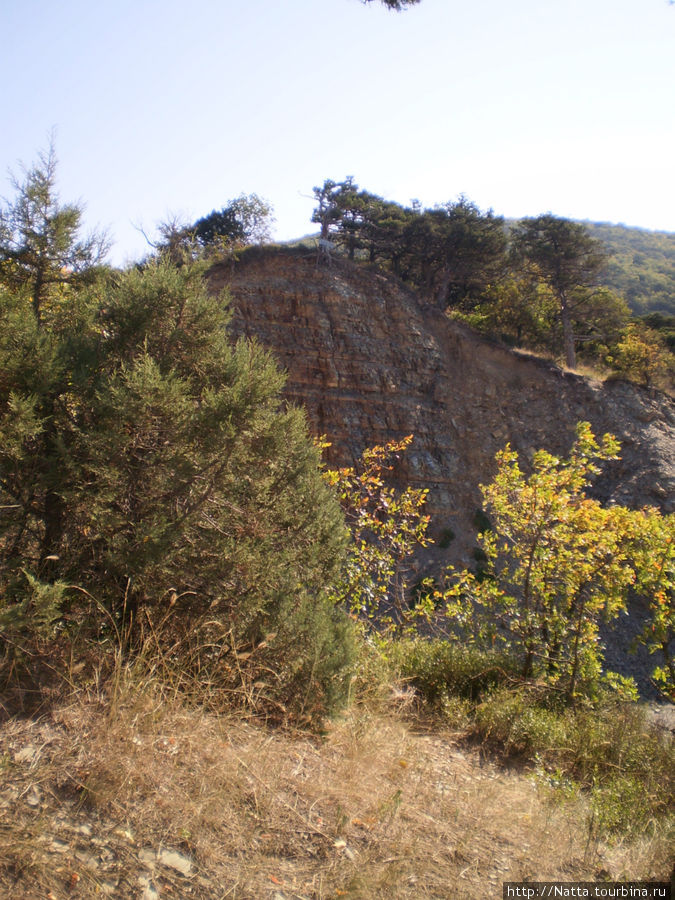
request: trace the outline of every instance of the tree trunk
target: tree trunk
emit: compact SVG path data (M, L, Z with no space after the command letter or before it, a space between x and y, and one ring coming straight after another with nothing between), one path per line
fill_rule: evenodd
M560 297L560 311L563 334L563 341L566 366L571 369L576 369L575 338L569 309L567 303L567 299L564 293Z
M574 697L576 689L579 670L579 662L580 640L583 623L583 619L586 602L583 598L577 598L579 602L579 609L574 636L573 647L571 656L572 662L572 666L567 694L567 698L571 701Z
M445 310L447 304L447 300L451 277L451 272L449 269L445 269L442 274L441 281L436 296L436 304L441 310Z
M64 506L62 498L54 489L52 467L58 467L57 454L57 430L55 420L56 405L53 397L49 397L46 401L43 408L45 423L43 434L43 447L46 487L42 510L44 528L40 558L40 562L43 573L49 580L56 569L55 563L60 553L63 528Z
M44 283L44 274L41 267L38 268L33 286L32 295L32 301L33 309L37 324L39 327L41 324L41 311L42 295Z

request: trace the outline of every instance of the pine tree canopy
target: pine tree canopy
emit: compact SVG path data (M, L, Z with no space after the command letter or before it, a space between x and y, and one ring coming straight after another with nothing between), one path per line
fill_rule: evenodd
M282 376L270 355L252 342L231 338L227 297L211 295L204 280L204 263L175 265L167 254L125 271L93 271L82 264L82 280L51 278L61 261L79 259L77 210L60 206L53 194L53 167L33 170L10 212L30 207L37 184L52 224L41 236L38 275L28 254L16 253L33 239L32 219L3 214L13 230L5 231L0 300L0 615L26 610L29 629L37 626L30 613L40 596L53 602L53 619L63 621L63 607L86 595L119 630L144 616L175 619L183 629L216 620L234 643L260 641L273 631L277 638L267 653L277 653L289 678L310 677L321 683L321 666L331 670L320 692L339 688L332 676L345 666L347 620L327 600L327 589L341 560L347 537L340 507L321 476L318 452L308 434L304 413L281 402ZM35 280L43 273L37 303Z

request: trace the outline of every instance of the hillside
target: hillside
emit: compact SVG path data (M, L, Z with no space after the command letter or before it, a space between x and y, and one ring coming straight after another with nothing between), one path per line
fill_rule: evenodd
M328 610L319 580L308 603L302 603L315 560L335 556L342 522L336 498L327 496L302 416L289 405L304 404L314 432L329 435L331 462L352 462L366 446L414 433L415 443L394 477L428 489L437 549L418 565L474 560L480 482L491 478L495 451L511 440L526 462L538 446L567 452L579 418L619 435L625 450L595 489L604 500L671 507L675 475L673 401L619 381L602 385L485 340L426 305L394 278L342 260L318 269L313 251L247 250L238 261L211 268L211 294L187 267L153 262L107 282L106 329L91 330L98 349L119 320L137 337L139 379L125 418L109 407L97 476L126 450L111 452L111 440L133 441L131 511L123 521L140 556L123 567L123 593L110 613L90 590L61 582L34 591L29 601L2 610L8 631L0 712L0 810L0 895L25 900L102 896L131 900L179 897L299 900L498 897L504 879L618 880L668 878L672 828L672 747L667 716L614 696L593 710L584 702L554 712L560 699L523 675L519 691L506 659L451 641L366 640L334 601ZM206 466L227 477L181 545L166 543L166 509L184 519L174 491L198 483L201 504ZM127 607L133 579L148 558L147 507L137 503L150 488L161 504L159 562L147 575L138 606ZM287 369L286 404L278 402L279 373L253 341L231 349L223 306L212 292L225 285L233 294L233 330L268 346ZM87 525L97 479L77 480L75 495L84 551L72 568L79 575L103 538ZM183 437L193 465L198 450L211 453L202 471L162 462ZM199 405L193 385L207 371L214 377L202 393L209 407L188 444L185 429ZM256 631L237 631L248 587L265 616ZM649 664L627 658L614 639L608 661L646 681ZM111 568L107 563L86 584L101 592ZM18 322L31 326L32 307L4 333L17 344ZM51 612L66 587L80 599ZM271 605L288 584L289 600L278 615ZM175 390L179 365L187 372L184 397ZM208 595L220 575L224 598ZM65 380L71 412L75 379ZM89 380L101 369L92 353Z
M413 435L413 444L393 475L395 483L428 489L429 533L436 543L417 559L418 575L433 573L448 563L475 566L482 499L478 485L487 483L495 473L495 454L509 442L525 464L539 447L564 456L569 451L577 422L588 419L596 433L614 433L622 443L621 459L608 465L593 487L599 499L632 507L655 506L672 511L675 497L675 406L671 397L621 381L596 382L483 338L424 303L396 279L370 267L335 259L331 267L317 268L314 252L257 248L244 253L237 266L217 265L211 271L212 288L230 287L233 298L235 332L255 338L271 350L288 374L285 397L306 409L312 431L329 439L328 461L335 465L351 465L366 447ZM644 610L637 608L621 632L611 637L608 659L616 670L635 675L646 696L650 695L648 654L628 655L631 639L642 625Z
M400 481L428 488L435 533L451 531L456 537L448 550L448 559L467 561L476 530L473 520L480 503L478 485L492 477L495 453L508 442L526 459L540 446L561 454L569 449L578 420L588 419L597 433L613 432L623 444L622 459L609 467L596 489L603 500L635 506L656 505L671 509L675 492L675 409L671 398L621 381L596 382L485 339L423 302L398 280L375 269L335 259L331 268L318 268L312 251L254 249L244 254L236 267L216 265L210 273L212 288L229 287L234 299L234 329L270 347L287 373L286 397L306 408L313 432L327 435L332 444L328 457L333 464L351 464L365 447L414 434L413 446L397 475Z
M618 225L584 222L592 236L603 242L611 255L602 282L624 297L634 314L639 316L654 312L672 316L675 312L675 234L651 231Z
M475 749L463 747L461 733L443 729L426 733L395 710L375 714L357 709L331 725L323 739L267 729L234 716L213 716L157 696L149 685L123 679L114 693L96 698L74 697L38 720L16 719L0 725L3 778L0 799L5 824L0 830L0 896L17 900L110 897L120 900L160 900L174 898L257 900L415 900L421 898L484 900L501 897L504 880L665 879L669 870L667 835L613 843L598 837L586 798L556 789L542 772L537 776L498 768Z

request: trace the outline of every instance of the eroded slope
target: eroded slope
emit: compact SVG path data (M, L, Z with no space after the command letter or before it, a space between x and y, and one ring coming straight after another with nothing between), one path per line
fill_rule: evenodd
M539 446L563 454L569 450L578 420L590 420L596 433L613 432L622 443L622 459L610 466L595 488L601 498L634 506L653 504L671 510L675 493L675 415L671 398L618 381L603 384L562 370L552 364L487 341L428 306L397 281L373 269L337 260L329 267L317 267L314 253L258 249L245 253L236 267L216 266L211 273L214 288L228 286L233 297L236 332L254 337L271 349L288 373L287 398L305 406L313 431L328 435L332 463L350 464L366 446L414 434L413 446L397 475L403 482L428 487L434 534L451 531L455 536L446 554L453 559L466 559L475 540L474 515L481 502L478 485L492 477L495 453L508 442L526 458Z

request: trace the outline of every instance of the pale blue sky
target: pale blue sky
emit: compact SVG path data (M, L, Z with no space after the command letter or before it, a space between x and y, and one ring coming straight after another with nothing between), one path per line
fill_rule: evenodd
M175 213L194 220L243 192L260 194L274 204L279 240L311 232L312 187L326 179L353 175L362 187L404 204L417 197L427 206L465 194L482 208L515 217L550 211L564 216L675 231L675 7L662 0L429 0L400 15L353 0L118 0L114 3L70 0L0 0L0 75L3 82L0 195L12 195L5 173L33 160L55 128L61 198L85 202L87 224L108 227L115 242L113 261L137 258L146 248L134 222L151 231L155 223Z

